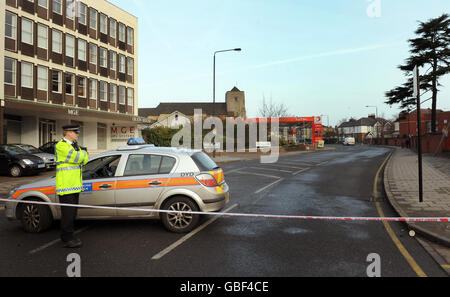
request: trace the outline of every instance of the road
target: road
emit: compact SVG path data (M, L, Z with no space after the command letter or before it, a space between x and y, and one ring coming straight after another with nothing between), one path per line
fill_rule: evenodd
M404 223L389 223L387 228L382 222L355 222L315 221L235 217L204 216L201 227L187 236L166 232L159 221L94 221L78 222L77 227L84 246L76 251L64 249L59 241L58 222L51 230L39 235L24 233L18 223L6 221L0 209L0 276L66 276L68 254L74 252L80 254L82 276L108 276L245 277L336 276L367 276L368 255L375 253L380 256L381 276L448 276L416 240L408 235L409 231ZM225 212L287 215L380 217L380 210L387 216L397 216L384 198L380 178L376 186L380 195L376 202L372 200L374 183L377 172L391 151L387 148L358 146L354 147L340 147L335 151L283 156L275 164L261 164L258 159L223 165L226 180L231 190L231 201L225 208ZM406 258L404 251L411 256Z

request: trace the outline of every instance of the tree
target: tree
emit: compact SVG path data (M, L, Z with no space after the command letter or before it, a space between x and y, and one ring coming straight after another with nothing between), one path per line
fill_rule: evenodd
M420 77L421 82L420 87L421 90L432 92L432 115L431 128L434 133L436 130L436 123L437 97L439 90L439 79L450 72L450 18L448 14L444 14L437 18L431 19L426 22L419 22L419 26L415 33L418 37L409 40L411 56L406 60L405 64L398 67L409 77L408 81L401 86L386 92L387 104L391 105L400 103L402 108L406 108L416 103L416 98L411 98L413 95L413 81L411 77L415 66L428 68L428 71Z
M289 116L288 112L288 108L283 104L285 103L274 103L271 98L269 102L267 103L265 98L263 95L263 100L262 105L259 109L259 112L262 117L267 118L273 117L277 118L282 117L287 117Z

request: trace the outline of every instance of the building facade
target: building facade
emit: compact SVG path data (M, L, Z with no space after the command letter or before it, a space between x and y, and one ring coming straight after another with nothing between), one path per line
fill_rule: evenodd
M1 0L0 5L0 57L3 67L0 72L1 123L3 127L0 139L1 143L25 143L37 146L60 139L62 126L69 124L81 124L82 130L79 143L92 151L104 151L124 144L129 136L139 136L139 123L143 121L138 116L137 76L138 54L137 48L138 22L137 18L105 0Z
M139 116L158 122L162 122L167 123L167 119L170 119L171 121L180 119L177 115L190 118L193 122L194 114L195 109L201 109L203 118L214 116L223 119L230 117L239 118L237 117L246 118L245 96L245 92L239 90L239 89L235 87L226 93L226 98L225 102L219 102L213 103L201 102L161 103L155 108L139 108Z

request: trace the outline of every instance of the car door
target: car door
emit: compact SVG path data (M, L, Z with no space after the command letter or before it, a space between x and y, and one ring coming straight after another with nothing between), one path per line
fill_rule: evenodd
M168 183L170 178L169 174L176 162L175 158L167 156L152 154L141 154L137 153L129 155L124 169L123 176L117 178L116 202L117 208L122 208L153 209L161 193ZM147 212L124 210L118 210L118 216L146 216L151 214Z
M116 183L117 181L115 175L121 159L121 155L113 155L96 159L91 161L83 167L83 184L84 192L80 193L79 203L85 205L100 206L115 207L115 197ZM84 218L107 217L112 217L116 215L116 211L113 209L100 209L80 208L78 212L78 218Z

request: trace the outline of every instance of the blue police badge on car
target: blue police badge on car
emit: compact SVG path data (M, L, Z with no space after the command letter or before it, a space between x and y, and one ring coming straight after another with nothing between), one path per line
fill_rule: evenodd
M84 183L83 186L83 193L89 194L92 193L93 189L93 184L91 183Z

